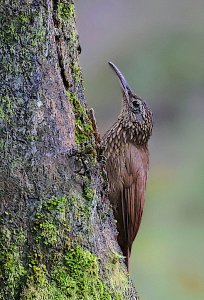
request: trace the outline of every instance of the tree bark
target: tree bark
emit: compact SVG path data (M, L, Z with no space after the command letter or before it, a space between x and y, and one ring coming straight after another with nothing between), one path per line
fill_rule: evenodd
M68 299L136 299L136 293L129 280L117 242L115 224L106 194L106 178L98 162L92 124L89 118L85 102L81 72L79 64L80 45L75 25L75 8L72 0L2 0L0 6L0 152L0 299L8 300L13 299L63 300Z

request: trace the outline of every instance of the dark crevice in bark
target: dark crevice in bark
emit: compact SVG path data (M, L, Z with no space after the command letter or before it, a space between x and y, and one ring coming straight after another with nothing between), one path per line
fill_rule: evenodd
M61 48L61 44L60 37L56 35L55 36L55 41L57 49L58 58L60 70L62 80L66 90L69 88L69 84L66 78L65 73L64 65L63 61L63 57Z
M55 33L55 41L57 52L59 64L61 76L64 86L66 90L69 88L69 84L67 79L66 78L64 65L63 61L63 57L61 45L61 38L59 34L58 35L59 26L59 22L57 18L57 13L58 5L59 1L57 0L53 0L53 21L56 32Z

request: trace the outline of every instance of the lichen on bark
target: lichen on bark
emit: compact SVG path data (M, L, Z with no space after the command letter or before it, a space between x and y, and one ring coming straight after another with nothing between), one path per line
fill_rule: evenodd
M72 0L3 0L0 4L0 70L0 230L0 300L27 299L45 300L52 299L62 300L69 299L130 299L136 294L130 283L116 239L115 224L106 194L106 184L98 163L92 125L89 118L84 96L82 78L79 62L80 45L76 29L74 4Z

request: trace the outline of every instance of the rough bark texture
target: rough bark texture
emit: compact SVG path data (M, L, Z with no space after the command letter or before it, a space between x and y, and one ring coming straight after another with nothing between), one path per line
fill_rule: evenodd
M80 46L75 26L75 12L73 0L2 0L0 4L0 173L0 300L19 299L57 300L74 299L135 299L135 293L124 267L118 246L115 240L116 234L115 225L106 195L106 188L103 175L98 165L92 126L88 117L85 103L79 59Z

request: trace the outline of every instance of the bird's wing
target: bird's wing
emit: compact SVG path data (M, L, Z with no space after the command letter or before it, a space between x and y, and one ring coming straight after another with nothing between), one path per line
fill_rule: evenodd
M139 228L141 221L143 211L144 203L144 195L146 184L147 175L148 167L148 152L147 148L138 148L133 145L128 145L123 157L123 162L121 165L121 177L123 182L121 191L120 192L122 219L121 225L123 233L124 243L125 243L124 247L128 247L128 251L127 255L131 254L130 253L132 244L135 238Z

